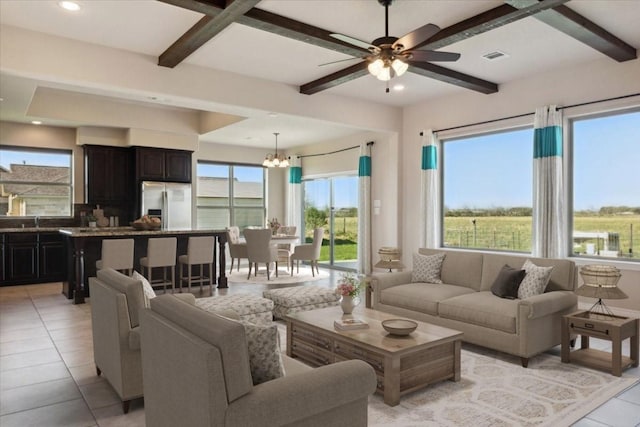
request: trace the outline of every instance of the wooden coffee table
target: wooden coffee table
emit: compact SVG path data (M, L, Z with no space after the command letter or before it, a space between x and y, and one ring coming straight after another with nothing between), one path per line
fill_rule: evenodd
M340 307L331 307L287 315L285 319L287 323L287 356L298 358L311 366L320 366L350 359L360 359L370 364L375 370L377 377L377 391L384 395L384 401L387 405L394 406L400 402L400 396L439 381L445 380L460 381L460 355L462 332L418 321L418 328L408 336L400 337L388 334L381 326L381 321L399 316L365 308L358 307L353 315L343 315ZM335 330L333 320L353 317L365 320L370 328L347 331Z

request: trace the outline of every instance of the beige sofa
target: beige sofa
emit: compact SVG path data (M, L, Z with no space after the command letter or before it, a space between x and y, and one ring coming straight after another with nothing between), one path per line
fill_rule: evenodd
M374 274L371 281L373 308L380 310L458 330L464 332L463 341L519 356L523 366L527 366L529 358L561 343L561 316L577 310L577 297L573 292L576 286L577 274L574 262L569 260L547 259L502 254L440 249L422 249L417 252L424 255L446 252L441 271L442 284L411 283L412 271ZM537 266L554 266L545 293L521 300L500 298L491 293L491 286L503 266L507 264L519 269L528 258Z
M371 366L360 360L347 361L313 369L283 355L285 376L253 386L244 327L239 323L202 310L171 295L163 295L151 300L151 308L141 312L141 335L146 424L155 427L172 426L236 426L240 427L263 426L302 426L306 427L349 426L366 426L368 397L376 389L376 376Z

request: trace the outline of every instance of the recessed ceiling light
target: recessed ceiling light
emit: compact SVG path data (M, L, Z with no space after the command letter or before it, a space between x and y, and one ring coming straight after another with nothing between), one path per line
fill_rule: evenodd
M42 123L43 122L36 120L34 120L30 122L34 125L41 125Z
M405 89L405 86L401 84L397 84L393 86L393 89L396 91L401 91Z
M73 1L60 1L59 0L58 5L62 8L69 11L76 11L80 10L80 5L77 3Z
M278 115L278 113L272 112L268 113L268 116L271 117L277 117Z

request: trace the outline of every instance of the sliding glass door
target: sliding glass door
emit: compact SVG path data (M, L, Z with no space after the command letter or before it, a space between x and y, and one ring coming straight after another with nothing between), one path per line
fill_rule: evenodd
M325 228L324 239L319 263L333 268L355 270L357 266L357 233L358 179L356 175L311 179L303 181L304 209L304 227L306 240L311 241L314 228L321 227Z

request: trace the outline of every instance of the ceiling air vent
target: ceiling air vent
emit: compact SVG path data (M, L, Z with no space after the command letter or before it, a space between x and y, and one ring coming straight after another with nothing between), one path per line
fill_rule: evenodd
M509 57L509 55L501 51L497 50L482 55L483 58L490 61L507 58Z

